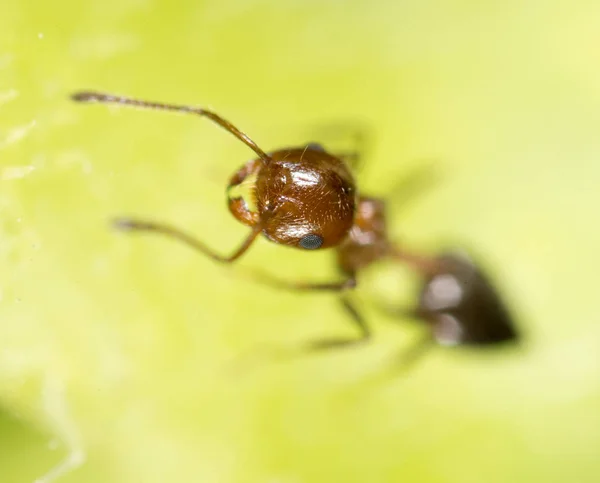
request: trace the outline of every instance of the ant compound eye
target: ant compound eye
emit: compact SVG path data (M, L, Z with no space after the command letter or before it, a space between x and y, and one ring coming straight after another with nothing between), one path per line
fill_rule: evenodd
M317 249L321 247L323 243L323 238L320 236L315 234L311 234L302 238L299 243L300 247L308 250L312 250Z

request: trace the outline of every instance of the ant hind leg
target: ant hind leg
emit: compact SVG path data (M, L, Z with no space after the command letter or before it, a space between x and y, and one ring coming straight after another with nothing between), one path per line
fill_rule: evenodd
M346 348L367 343L371 337L371 332L366 322L361 314L357 310L347 295L342 295L340 298L342 305L349 315L355 326L359 328L360 332L360 336L357 338L331 338L312 341L305 345L305 351L310 352L321 351L340 348Z

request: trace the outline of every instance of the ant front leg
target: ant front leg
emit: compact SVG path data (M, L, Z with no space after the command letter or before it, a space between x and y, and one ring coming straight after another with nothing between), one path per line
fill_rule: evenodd
M129 231L150 232L160 234L184 243L193 249L202 253L212 259L219 262L226 263L232 263L244 254L252 244L261 231L260 225L256 225L248 236L232 255L228 256L223 256L216 253L191 235L181 230L166 224L128 218L120 218L114 221L113 226L117 229L123 231Z
M248 178L258 174L263 165L262 159L256 159L247 163L243 166L230 178L229 183L226 189L228 201L228 208L234 217L247 226L256 226L260 220L259 213L255 211L250 210L246 201L243 196L232 196L231 191L243 184Z
M235 173L232 177L227 188L228 198L228 206L233 215L244 224L252 227L252 231L239 247L229 256L221 256L191 235L179 229L166 224L127 218L121 218L114 221L114 226L121 231L141 231L157 233L180 241L218 262L231 263L241 257L249 248L262 230L258 213L249 210L245 201L242 197L231 197L229 193L231 189L243 183L246 178L258 172L263 164L260 158L248 163Z

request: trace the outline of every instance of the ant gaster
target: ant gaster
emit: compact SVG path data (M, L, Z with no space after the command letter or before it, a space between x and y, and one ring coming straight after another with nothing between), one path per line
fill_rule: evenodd
M245 164L230 178L227 188L228 208L235 218L251 228L251 232L234 253L228 256L219 255L189 234L166 224L128 218L117 219L115 225L118 229L129 231L144 231L158 233L181 241L217 261L228 263L234 262L247 251L259 234L278 244L308 250L322 249L338 246L344 241L352 227L355 214L357 195L354 178L343 158L327 153L320 145L312 143L298 148L281 149L270 153L265 152L243 132L214 112L201 108L182 105L165 104L94 92L79 92L72 96L73 101L91 103L112 103L150 109L172 111L205 117L225 129L255 152L259 156ZM339 282L316 284L304 288L331 290L341 290L354 287L355 283L353 277ZM248 180L253 181L250 193L252 208L245 197L232 195L232 190Z
M519 337L511 317L497 290L490 282L481 269L466 255L457 252L443 253L436 258L437 270L426 273L421 289L418 303L413 312L415 316L431 325L435 340L442 345L461 345L486 346L511 341L516 341Z

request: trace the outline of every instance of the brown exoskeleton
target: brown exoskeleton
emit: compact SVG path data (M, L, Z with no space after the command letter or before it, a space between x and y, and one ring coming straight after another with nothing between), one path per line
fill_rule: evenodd
M142 231L158 233L181 241L218 262L232 263L247 251L259 234L278 244L308 250L322 249L339 246L346 239L353 224L356 208L357 192L353 175L343 158L328 153L320 145L312 143L296 148L282 149L267 154L243 132L214 112L204 109L190 106L165 104L94 92L80 92L73 95L72 99L78 102L95 103L112 103L149 109L172 111L206 117L226 130L253 150L259 156L241 167L230 179L227 188L227 201L229 210L237 220L251 228L251 232L235 252L228 256L220 255L186 232L164 223L126 218L117 219L114 226L125 231ZM326 290L342 290L355 287L355 280L350 277L343 280L330 283L314 284L308 288ZM250 192L251 201L242 196L232 194L232 190L247 180L254 180Z

